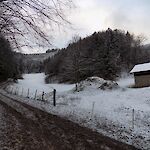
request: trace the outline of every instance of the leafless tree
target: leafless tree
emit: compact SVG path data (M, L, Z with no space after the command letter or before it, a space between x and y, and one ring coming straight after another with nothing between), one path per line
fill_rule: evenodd
M75 84L75 90L78 91L79 84L80 80L80 75L81 67L80 69L81 63L81 49L80 51L81 45L81 39L78 35L74 35L71 40L70 43L70 45L73 45L69 48L71 49L70 54L71 58L70 56L70 59L68 59L68 65L67 69L69 73L70 72L71 77L72 75L72 80L74 80Z
M65 13L68 9L72 8L73 4L72 0L0 0L0 34L2 34L17 48L19 48L23 46L32 46L34 42L34 44L38 44L40 46L44 46L42 45L46 43L51 46L52 31L57 27L63 27L70 24L71 23L67 21ZM51 38L50 37L51 34Z

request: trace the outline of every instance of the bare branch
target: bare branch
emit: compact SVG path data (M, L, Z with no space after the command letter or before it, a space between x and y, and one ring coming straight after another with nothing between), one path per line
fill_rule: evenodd
M66 9L70 9L72 5L72 1L70 0L0 0L0 33L7 37L10 42L16 47L22 47L22 45L26 45L31 46L33 42L44 46L45 44L50 45L52 44L51 40L52 36L52 30L57 27L56 26L60 27L64 27L65 26L70 25L70 23L65 17L65 13L64 13ZM30 38L30 40L27 40L27 38ZM31 42L27 42L31 40L33 41ZM24 41L24 44L22 44L22 41Z

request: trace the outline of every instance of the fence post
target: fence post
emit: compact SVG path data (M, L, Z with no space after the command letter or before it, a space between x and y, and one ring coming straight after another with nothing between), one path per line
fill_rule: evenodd
M35 92L35 96L34 99L36 100L37 93L37 89Z
M42 93L42 101L44 101L44 90Z
M134 127L135 115L135 111L136 110L132 109L132 146L134 146Z
M15 95L17 95L17 86L15 90Z
M54 89L53 94L53 105L56 106L56 89Z
M29 98L29 89L28 87L27 98Z
M135 115L135 111L136 110L132 109L132 129L134 129L134 121Z
M94 110L95 102L93 102L92 107L91 120L93 118L93 114Z

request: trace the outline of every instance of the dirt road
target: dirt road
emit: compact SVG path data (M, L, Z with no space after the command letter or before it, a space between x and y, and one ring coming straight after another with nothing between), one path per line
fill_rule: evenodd
M132 150L136 149L131 146L121 143L109 138L95 132L89 129L81 127L78 125L62 118L55 116L34 108L25 104L15 101L8 97L4 95L0 94L0 150ZM5 101L9 102L13 101L13 104L11 105L6 104ZM15 106L17 109L12 108Z

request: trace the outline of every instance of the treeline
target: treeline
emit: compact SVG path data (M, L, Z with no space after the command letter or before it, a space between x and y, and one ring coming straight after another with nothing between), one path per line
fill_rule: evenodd
M96 32L90 36L86 37L87 38L82 39L76 36L72 40L68 47L58 52L54 57L50 58L45 61L45 71L47 75L47 81L55 77L61 82L66 82L77 83L82 80L88 77L93 76L98 76L105 79L114 80L119 76L122 71L129 71L135 64L142 63L150 61L150 55L149 51L144 49L144 48L141 44L141 39L132 35L128 32L120 30L112 30L108 28L106 31Z
M53 56L54 55L60 50L58 49L54 49L50 50L47 50L46 53L40 53L32 54L28 54L18 53L20 52L15 53L15 59L16 59L18 63L18 67L20 71L20 72L25 73L39 73L44 72L44 63L43 63L45 59L46 59Z
M36 61L34 56L33 54L33 59L31 54L31 58L29 54L17 53L16 52L15 57L18 63L18 68L20 72L24 74L25 73L39 73L44 72L44 69L43 62L37 59ZM37 53L35 56L38 55Z
M7 80L9 78L17 79L19 76L20 72L18 67L17 62L15 58L15 54L12 50L11 46L8 40L2 35L0 35L0 82L3 81Z

